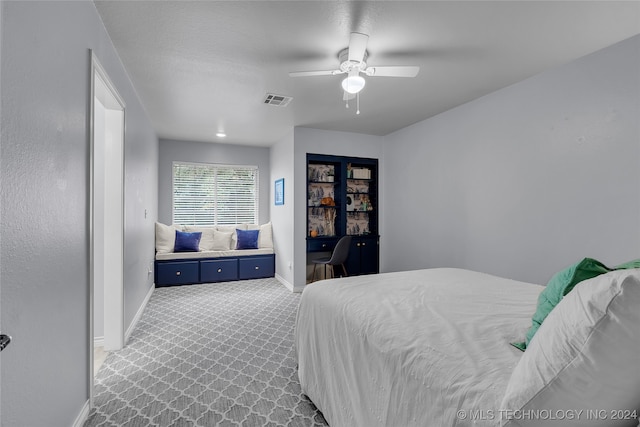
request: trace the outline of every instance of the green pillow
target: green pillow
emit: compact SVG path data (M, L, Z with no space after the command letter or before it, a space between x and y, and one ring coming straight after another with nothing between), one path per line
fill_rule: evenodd
M625 269L640 268L640 259L630 261L612 268L607 267L599 261L589 258L584 258L583 260L555 274L541 293L538 299L537 309L532 318L532 325L526 333L526 341L522 342L510 343L515 347L524 351L531 340L544 320L551 311L560 301L567 294L580 282L600 275L611 271Z
M524 351L531 340L546 317L565 295L569 293L577 283L611 271L608 267L596 260L589 258L584 258L583 260L555 274L541 293L538 298L537 308L532 318L532 324L526 334L526 338L525 342L519 343L512 343L517 349Z
M518 349L523 352L526 350L526 344L523 340L523 342L516 342L510 343L510 344Z
M614 270L629 269L636 268L640 268L640 259L635 259L637 260L630 261L626 263L618 265L619 266L614 267Z

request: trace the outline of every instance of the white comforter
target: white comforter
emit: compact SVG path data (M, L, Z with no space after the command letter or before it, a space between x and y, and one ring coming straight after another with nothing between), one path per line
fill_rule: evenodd
M307 285L302 295L296 323L295 340L302 390L322 412L332 427L381 426L409 427L494 426L499 424L499 406L510 376L522 353L508 344L522 339L535 309L541 286L460 269L431 269L328 280Z

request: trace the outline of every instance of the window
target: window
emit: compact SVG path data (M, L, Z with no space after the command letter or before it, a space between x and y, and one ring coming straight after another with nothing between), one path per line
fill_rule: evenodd
M187 225L228 225L245 223L256 224L258 220L258 168L254 166L221 165L173 162L173 223Z

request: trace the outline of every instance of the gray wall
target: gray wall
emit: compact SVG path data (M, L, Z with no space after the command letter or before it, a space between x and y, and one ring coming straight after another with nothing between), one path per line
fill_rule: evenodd
M293 129L279 141L270 148L271 177L270 182L270 200L274 201L274 184L277 179L284 178L284 205L275 206L273 202L270 202L270 216L272 224L274 239L274 246L276 253L276 275L290 290L294 289L293 269L294 253L293 227L294 221L294 190L295 186L294 175L294 134Z
M125 177L125 327L129 324L152 285L152 277L147 276L147 267L153 259L153 225L157 212L157 139L99 18L93 2L2 2L2 42L0 83L2 90L1 144L0 148L1 218L0 274L2 278L1 328L15 339L2 353L1 376L1 425L6 426L71 426L89 397L89 360L93 343L89 342L89 184L89 149L90 49L94 51L126 102Z
M556 69L549 71L387 136L384 155L385 181L384 256L387 271L446 266L462 267L544 284L554 272L586 256L614 265L640 256L640 35Z
M161 139L159 143L158 195L159 211L158 221L167 224L172 224L172 162L177 161L200 163L247 165L258 166L260 191L259 196L259 223L269 222L270 172L270 159L269 148L203 142L181 141Z

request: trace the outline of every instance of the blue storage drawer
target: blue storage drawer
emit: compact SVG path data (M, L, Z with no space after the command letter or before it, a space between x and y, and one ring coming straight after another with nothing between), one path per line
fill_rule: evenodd
M166 262L157 264L157 276L156 285L167 285L190 284L199 282L199 261L181 261L179 262Z
M238 261L235 257L234 259L212 260L206 260L200 261L200 281L204 283L237 280L238 278Z
M267 256L245 257L239 258L239 279L251 279L258 278L273 277L275 273L275 259L274 255L265 255Z
M307 238L307 252L329 252L333 251L338 239L336 238Z

